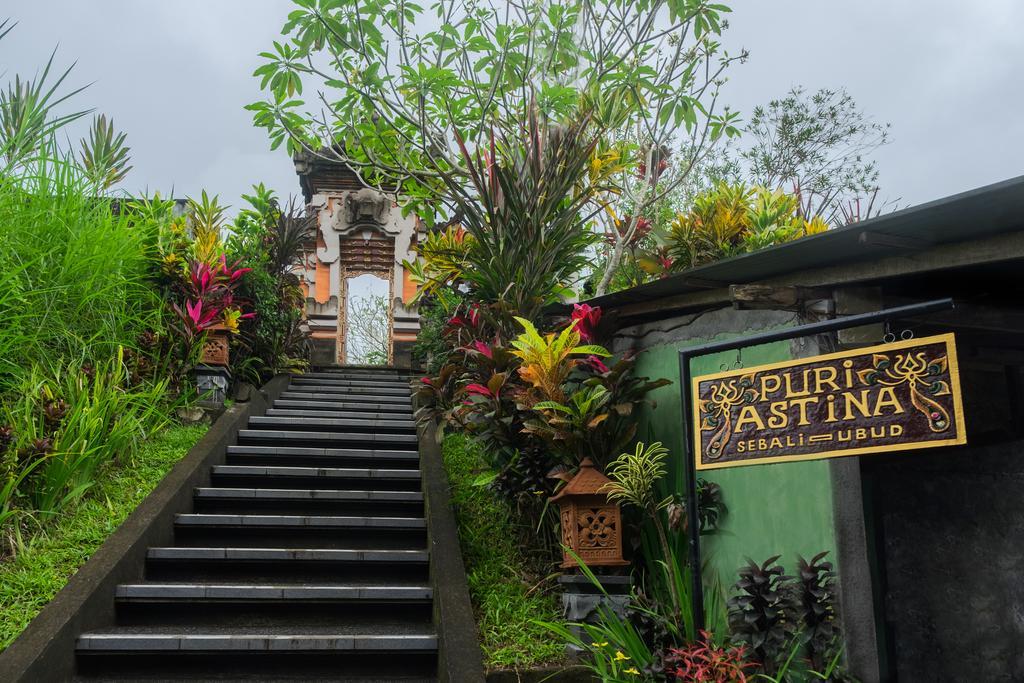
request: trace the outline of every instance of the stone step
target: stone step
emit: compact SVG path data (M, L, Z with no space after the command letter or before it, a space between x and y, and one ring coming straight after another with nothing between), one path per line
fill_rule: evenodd
M378 444L386 446L406 446L414 449L418 443L418 436L414 434L397 434L362 432L305 431L282 429L241 429L238 434L239 444L273 444L301 446L318 445L325 447L333 445Z
M410 517L423 516L423 500L421 492L410 491L348 490L326 489L277 489L222 487L205 487L194 490L194 513L304 514L359 515Z
M245 444L228 447L226 464L237 465L275 465L338 468L376 468L381 467L398 469L417 468L419 464L418 451L410 450L361 448L321 448L310 446L265 446Z
M347 402L340 400L302 400L280 399L274 402L274 409L294 409L313 412L328 411L332 412L347 411L363 415L368 414L377 414L382 420L386 416L394 415L396 419L406 419L413 414L411 404L407 405L400 403L384 403L378 404L359 402Z
M425 529L426 525L424 518L352 516L282 515L236 514L214 514L182 513L175 515L175 525L179 527L219 527L313 529L371 529L383 532L393 530Z
M174 653L183 652L219 651L232 653L289 651L306 653L319 652L388 651L396 652L411 651L436 651L437 640L434 634L410 635L366 635L292 634L274 635L254 633L244 634L210 634L91 632L79 636L76 645L77 651L97 652L101 651L148 652Z
M274 465L230 465L216 465L212 469L212 485L216 487L332 489L361 489L415 491L420 491L420 473L418 469L400 468L309 467Z
M146 565L146 579L152 581L210 583L266 583L288 585L323 584L343 582L353 585L390 585L405 586L426 585L429 579L427 550L423 549L368 549L360 546L337 548L303 547L294 548L280 547L184 547L149 548Z
M419 630L391 628L361 633L339 628L304 632L250 628L185 630L181 628L141 631L137 626L84 633L77 640L78 670L76 674L84 680L113 680L136 681L152 680L267 681L409 681L431 679L437 672L437 636L426 626L420 626Z
M406 409L411 409L411 397L408 392L404 395L360 395L338 391L333 391L303 387L300 389L290 388L281 393L281 399L307 401L325 401L337 404L359 404L372 406L374 410L378 410L382 404L397 406Z
M385 502L423 502L422 492L408 491L349 490L285 489L231 488L200 487L195 489L195 497L212 499L235 498L250 500L285 500L294 501L317 500L368 502L372 501Z
M409 381L400 379L368 378L357 378L353 377L316 373L292 377L289 383L293 386L308 384L331 386L348 386L368 388L377 387L386 388L409 389Z
M390 603L427 602L432 601L432 589L428 586L417 586L281 585L182 583L138 583L117 585L114 598L120 603L133 602L265 602L358 602Z
M304 416L256 416L248 418L248 426L252 429L314 431L345 431L350 430L364 433L373 432L379 435L393 433L415 434L416 430L415 422L411 419L403 420L398 419L384 420L360 418L306 417Z
M284 548L185 547L150 547L147 552L147 561L229 562L274 562L297 563L307 562L326 563L383 563L422 564L428 562L428 553L424 550L372 550L360 549Z
M410 376L414 374L411 370L385 367L376 368L364 367L342 366L313 366L307 374L313 373L334 374L365 376Z
M297 383L293 381L289 384L288 391L300 391L312 393L320 393L335 394L356 397L377 397L394 396L407 398L411 396L411 390L409 386L391 387L375 387L339 386L321 383Z
M324 409L313 409L308 407L303 409L277 408L271 408L267 410L265 415L269 417L298 417L336 419L346 419L369 420L385 422L410 422L415 425L411 411L399 413L395 412L359 411L352 410L348 411Z
M421 550L426 548L426 525L423 517L377 517L365 516L221 513L190 513L177 515L174 523L175 545L207 547L226 545L245 547L301 548L306 547L342 548L363 547L370 549L384 548Z

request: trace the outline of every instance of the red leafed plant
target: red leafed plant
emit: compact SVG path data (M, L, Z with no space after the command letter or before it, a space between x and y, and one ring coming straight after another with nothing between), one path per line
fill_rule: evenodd
M178 294L183 300L184 309L176 302L172 302L171 308L180 320L180 330L190 348L194 346L202 333L218 324L223 324L230 332L237 332L239 321L254 317L253 311L243 313L242 308L248 304L235 298L235 292L244 276L250 272L252 268L240 268L238 262L228 265L226 257L222 255L219 262L212 266L204 261L194 260L190 263L187 275L177 286Z
M602 312L600 307L593 307L585 303L580 304L574 304L574 309L570 316L570 322L576 321L575 331L579 334L580 340L585 343L592 343L595 337L597 325L599 324L601 318Z
M699 640L683 648L674 648L669 650L664 659L666 675L675 680L691 683L746 683L747 679L744 671L757 665L745 660L746 653L744 647L718 647L713 644L710 634L702 630Z

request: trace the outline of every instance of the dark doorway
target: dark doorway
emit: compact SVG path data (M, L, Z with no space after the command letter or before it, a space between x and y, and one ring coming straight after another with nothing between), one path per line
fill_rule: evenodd
M1022 373L1024 351L1012 344L993 346L993 338L957 331L969 444L963 447L860 459L869 542L872 546L876 609L883 680L908 683L1024 681L1024 420Z

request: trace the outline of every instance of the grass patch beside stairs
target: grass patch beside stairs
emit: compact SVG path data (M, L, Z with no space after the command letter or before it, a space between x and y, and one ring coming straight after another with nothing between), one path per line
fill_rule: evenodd
M80 502L64 512L44 529L30 538L16 556L0 564L0 648L6 648L113 532L157 485L165 475L206 432L207 426L176 426L163 431L142 445L130 465L110 467L98 475L95 484Z
M460 543L487 669L525 668L560 662L565 659L565 645L533 621L561 622L559 598L552 590L555 581L538 575L515 541L522 535L506 504L489 489L473 483L483 464L478 447L469 439L457 433L446 433L442 447L443 456L452 491L452 498L459 530Z

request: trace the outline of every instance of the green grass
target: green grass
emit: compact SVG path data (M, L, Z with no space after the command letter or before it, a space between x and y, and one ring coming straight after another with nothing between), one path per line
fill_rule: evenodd
M490 669L531 667L563 661L565 645L534 621L561 622L559 599L553 591L554 579L538 575L515 541L523 536L506 504L485 487L474 486L473 481L481 468L482 460L477 446L463 435L450 433L445 436L442 451L451 486L454 507L460 534L460 542L486 665Z
M129 466L114 465L98 474L96 483L82 500L26 542L25 546L15 557L0 564L0 648L6 648L21 632L29 622L56 594L77 570L138 505L207 430L206 426L176 426L163 431L142 445Z

